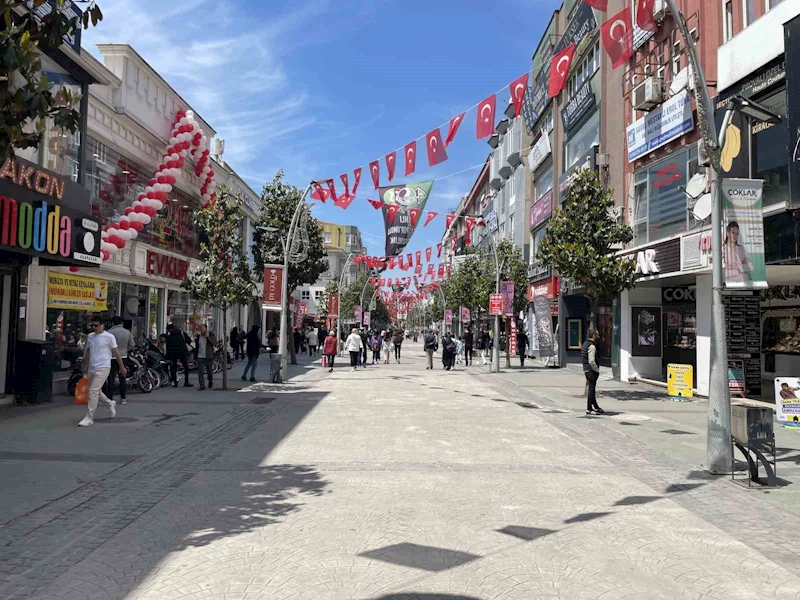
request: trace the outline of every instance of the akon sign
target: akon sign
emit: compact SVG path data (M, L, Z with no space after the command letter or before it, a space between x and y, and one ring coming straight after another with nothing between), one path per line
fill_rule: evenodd
M264 286L262 304L262 308L269 310L281 310L283 286L283 279L284 273L282 265L265 265L264 270Z
M147 274L177 280L181 280L185 279L188 273L189 262L175 257L149 251L147 253Z

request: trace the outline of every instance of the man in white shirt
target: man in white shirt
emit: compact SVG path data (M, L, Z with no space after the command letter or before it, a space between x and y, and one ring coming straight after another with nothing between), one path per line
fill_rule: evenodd
M197 371L199 380L199 391L205 390L204 376L207 376L209 390L213 388L213 365L215 338L212 333L208 332L204 325L199 325L199 332L195 339L195 347Z
M116 417L116 402L108 399L101 389L109 375L112 356L116 358L119 371L123 377L127 374L115 337L104 330L103 320L99 317L93 317L91 321L91 327L93 331L88 337L83 358L83 372L88 375L89 383L89 392L87 414L78 425L84 427L92 425L95 411L99 402L108 407L112 418Z

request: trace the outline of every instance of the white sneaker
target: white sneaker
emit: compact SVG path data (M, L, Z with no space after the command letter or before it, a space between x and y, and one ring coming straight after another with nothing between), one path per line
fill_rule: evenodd
M78 425L82 427L85 427L89 426L93 424L93 419L92 419L87 415L80 421Z
M111 400L109 408L110 416L112 419L116 417L116 401Z

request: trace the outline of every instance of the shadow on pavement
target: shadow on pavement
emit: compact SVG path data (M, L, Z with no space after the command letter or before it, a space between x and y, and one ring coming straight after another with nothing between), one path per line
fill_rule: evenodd
M598 390L598 397L603 398L608 398L623 402L630 401L662 401L673 400L665 395L661 398L651 390L634 391L622 390Z
M406 593L392 594L379 597L371 600L481 600L479 597L460 595L442 594L418 593L412 592L408 592Z
M394 564L406 566L431 572L439 572L454 568L477 560L480 556L470 553L435 547L425 546L407 542L363 552L357 555Z

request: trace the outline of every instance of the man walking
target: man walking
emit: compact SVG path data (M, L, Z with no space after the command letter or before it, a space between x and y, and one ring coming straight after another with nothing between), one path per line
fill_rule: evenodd
M100 317L94 316L91 321L92 332L88 336L83 358L83 372L88 375L89 383L89 391L86 417L79 422L79 426L85 427L94 424L94 415L99 402L109 408L111 418L116 417L116 402L108 398L102 391L103 386L109 375L112 356L116 359L118 368L123 377L127 375L127 370L122 360L115 337L104 330L103 322Z
M429 330L430 331L425 331L423 339L424 348L427 358L427 363L426 370L433 370L433 355L437 348L437 344L436 339L434 332Z
M527 348L529 344L529 339L526 333L520 328L518 328L517 339L517 349L521 364L521 368L524 368L524 363L526 356Z
M246 337L246 350L248 361L241 378L243 380L247 379L248 370L250 370L250 382L256 382L255 375L255 371L257 366L261 348L265 346L261 343L260 325L254 324L251 328Z
M397 364L400 364L401 347L404 340L404 333L402 329L398 328L394 334L394 343L395 359Z
M200 325L198 334L195 338L195 349L197 370L199 381L199 391L205 390L204 371L206 375L209 389L213 389L213 361L215 341L213 333L209 333L204 325Z
M123 327L122 318L117 315L112 320L113 326L107 331L115 338L120 355L125 363L129 352L133 350L135 346L131 333ZM120 395L120 402L122 405L126 404L126 390L127 392L126 378L119 370L116 360L110 360L110 374L106 384L106 394L109 400L113 400L114 384L116 379L119 379Z
M491 341L490 336L488 331L485 327L481 332L480 338L481 344L482 360L482 364L485 365L491 360Z
M189 370L187 358L186 341L182 332L176 325L172 324L166 338L166 356L170 363L170 374L173 387L178 387L177 370L177 364L179 360L184 368L184 387L194 387L189 381Z
M472 360L472 355L474 344L474 336L471 331L470 328L466 328L463 338L464 346L465 365L470 367Z
M588 339L584 343L581 352L582 364L588 387L586 415L600 415L605 413L598 405L596 399L596 386L599 376L600 370L596 360L597 354L597 343L599 336L596 329L591 329L588 335Z

